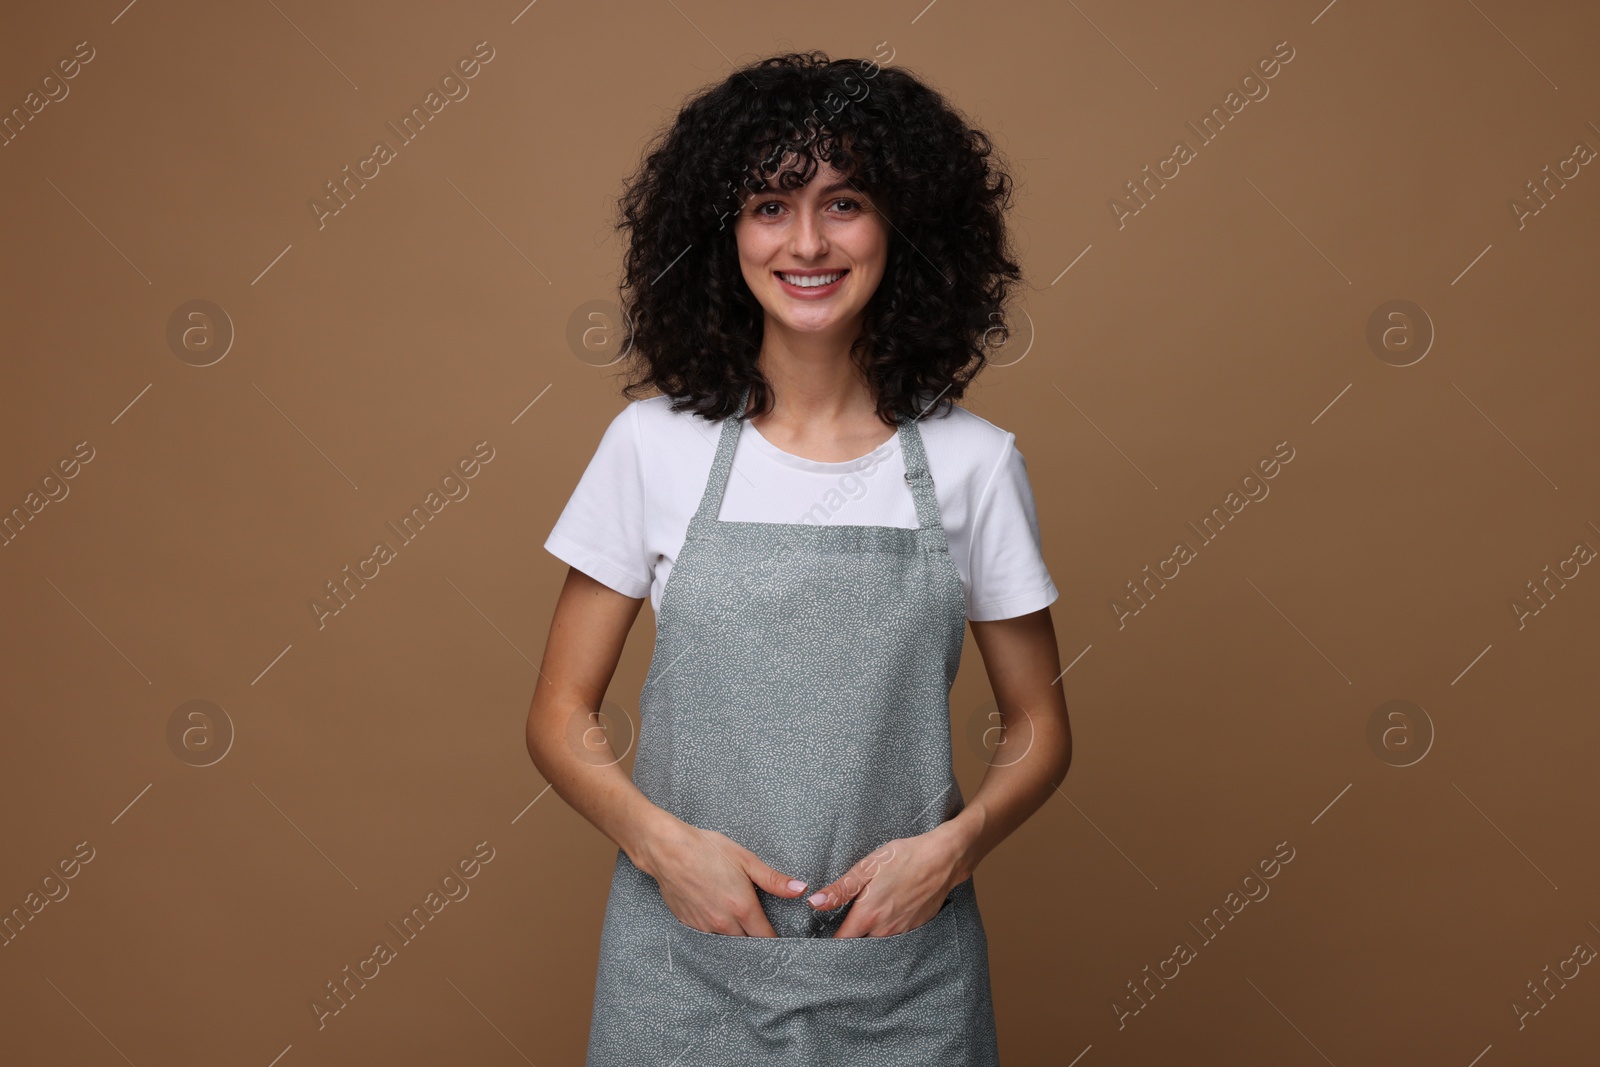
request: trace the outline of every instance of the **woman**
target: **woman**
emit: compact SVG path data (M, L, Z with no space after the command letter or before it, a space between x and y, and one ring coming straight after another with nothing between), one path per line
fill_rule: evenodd
M687 104L623 196L626 313L638 375L624 394L652 385L661 395L631 402L612 423L544 547L570 565L553 620L527 728L529 754L558 794L619 846L603 925L587 1065L990 1065L998 1062L985 937L971 876L978 862L1049 797L1070 762L1070 737L1049 605L1058 595L1040 556L1034 501L1013 435L953 404L976 372L1019 267L1009 259L1003 218L1011 182L989 158L993 148L933 91L900 70L813 54L775 56L740 70ZM1007 729L1024 722L1026 758L993 762L969 803L952 776L949 699L969 621ZM633 775L568 741L603 699L627 635L646 594L657 612L655 651L640 698L640 731Z

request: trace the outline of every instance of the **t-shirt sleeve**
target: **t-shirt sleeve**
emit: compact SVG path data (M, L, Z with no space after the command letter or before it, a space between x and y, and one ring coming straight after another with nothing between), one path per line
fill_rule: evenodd
M625 596L642 599L650 592L652 573L646 551L644 491L639 448L636 404L631 404L614 417L543 547L551 554Z
M1015 447L1015 436L1008 434L1007 442L980 497L973 521L968 568L971 588L968 616L972 621L989 621L1015 617L1045 608L1059 596L1043 558L1035 503L1023 456Z

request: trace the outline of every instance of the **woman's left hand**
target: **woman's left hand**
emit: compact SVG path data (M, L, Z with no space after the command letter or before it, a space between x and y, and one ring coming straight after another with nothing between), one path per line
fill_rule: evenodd
M892 840L857 863L841 877L807 898L816 911L831 911L855 901L835 937L889 936L909 931L934 918L952 887L968 877L961 867L964 848L955 827L948 822L928 833Z

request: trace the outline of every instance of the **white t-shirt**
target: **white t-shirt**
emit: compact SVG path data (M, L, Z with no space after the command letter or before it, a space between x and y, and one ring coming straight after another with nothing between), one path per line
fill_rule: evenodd
M707 485L722 425L689 412L671 412L669 397L657 396L629 403L610 423L595 453L543 547L558 558L625 596L649 599L657 612L668 577ZM1034 501L1023 458L1012 434L957 405L941 416L924 416L918 423L950 553L963 583L969 620L986 621L1013 617L1045 608L1059 596L1043 560ZM718 518L728 521L876 525L916 528L919 522L896 433L871 453L850 461L822 462L793 455L775 447L744 419Z

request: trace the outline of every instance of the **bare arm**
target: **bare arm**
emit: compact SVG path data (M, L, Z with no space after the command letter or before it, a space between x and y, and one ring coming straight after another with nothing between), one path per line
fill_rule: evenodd
M532 762L559 796L615 843L638 868L658 880L664 902L682 923L708 932L775 936L752 886L792 899L804 889L722 834L686 823L648 800L620 765L592 716L599 709L643 600L624 595L570 567L555 609L527 721L526 740Z
M535 766L558 794L638 863L643 858L645 840L660 829L654 821L667 816L642 794L615 760L596 729L590 713L598 711L643 600L625 596L571 567L557 601L527 721L525 741Z
M1071 761L1072 743L1053 621L1048 607L1032 613L1011 619L970 622L1004 726L1005 746L998 748L980 786L961 813L943 825L959 833L963 844L957 860L958 881L970 875L983 858L1042 805L1065 777ZM1003 755L1018 752L1017 746L1026 746L1024 755Z

